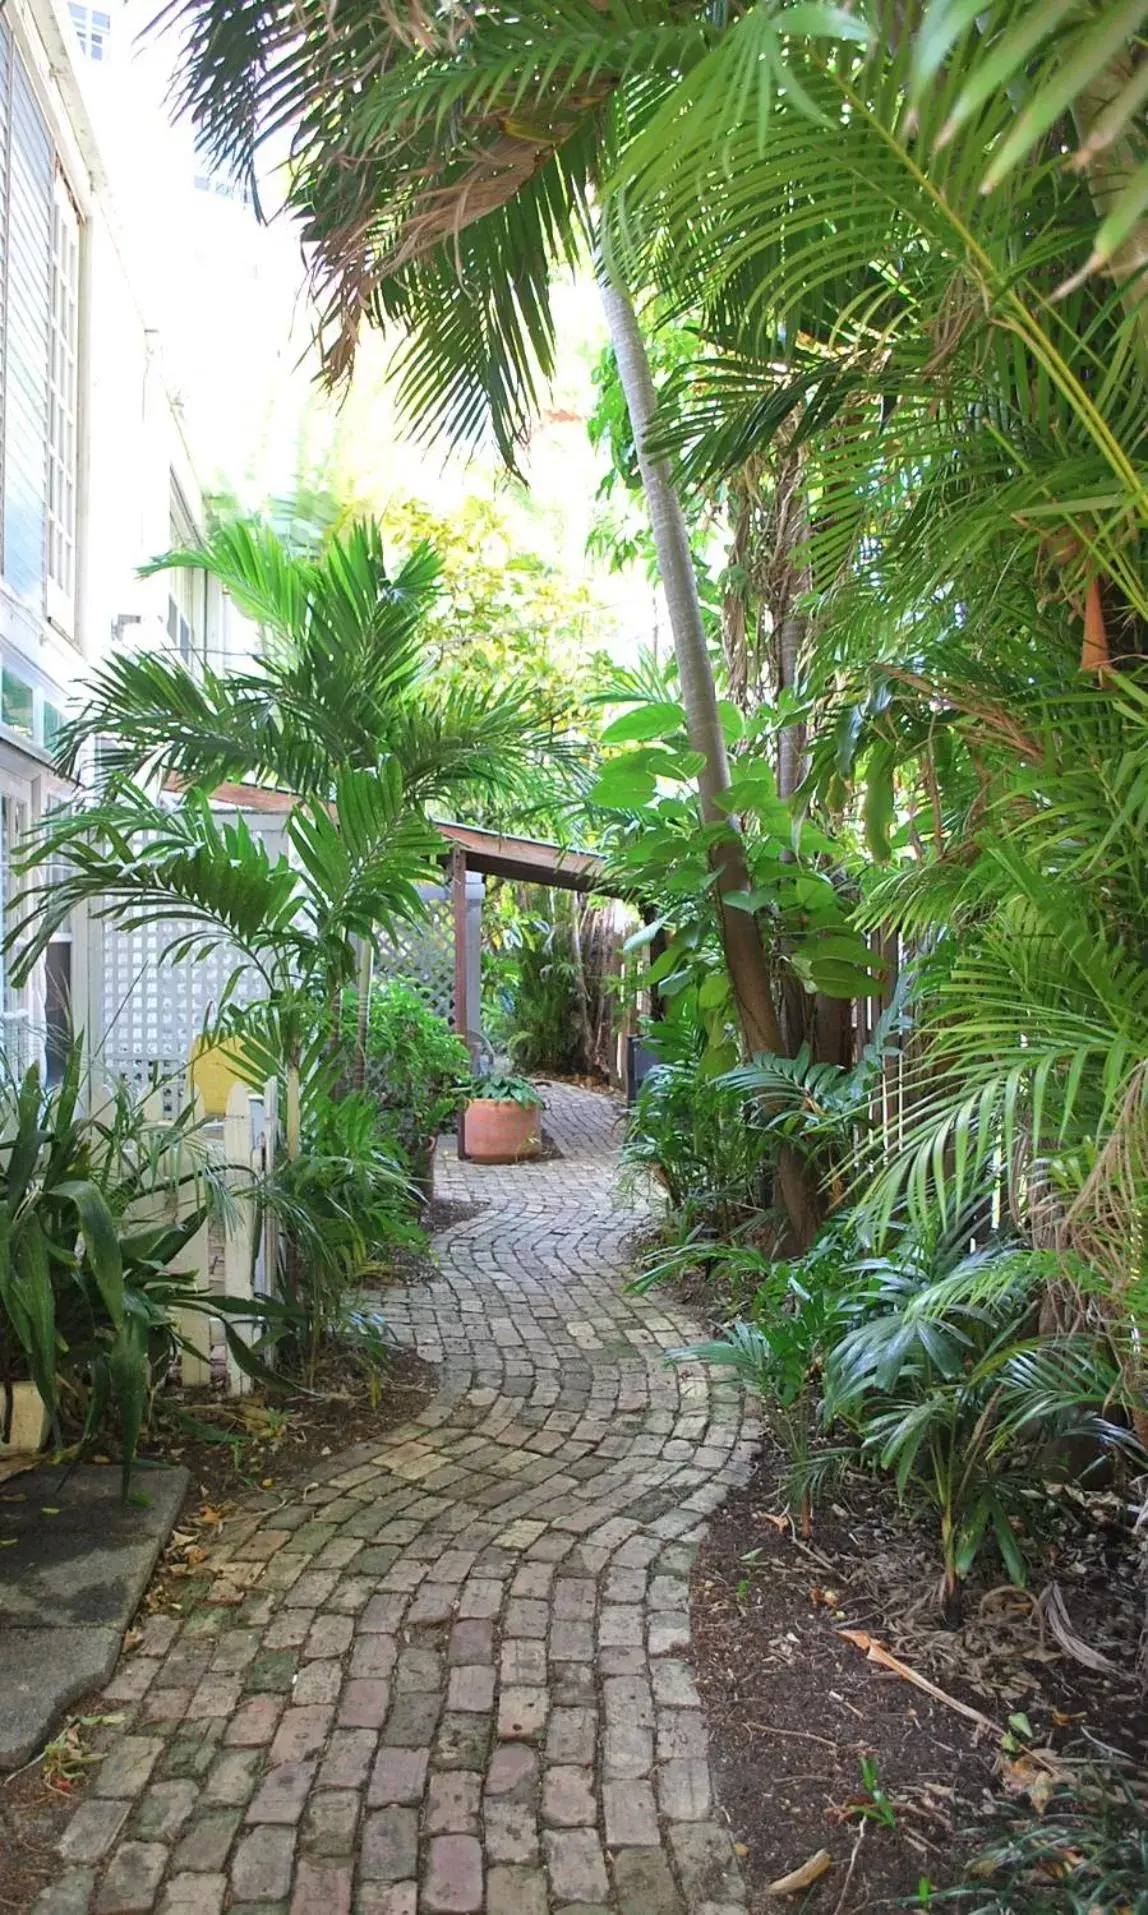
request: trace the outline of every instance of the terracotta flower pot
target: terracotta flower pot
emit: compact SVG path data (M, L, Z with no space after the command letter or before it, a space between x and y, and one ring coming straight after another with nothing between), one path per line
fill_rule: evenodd
M524 1106L512 1100L476 1099L468 1103L465 1113L465 1149L468 1157L479 1163L512 1163L537 1156L541 1147L541 1109L536 1106Z

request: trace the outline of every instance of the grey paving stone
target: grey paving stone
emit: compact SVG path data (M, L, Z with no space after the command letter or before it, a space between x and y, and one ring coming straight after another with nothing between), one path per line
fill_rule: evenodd
M186 1830L174 1853L173 1865L178 1871L211 1873L223 1868L233 1840L241 1822L241 1813L236 1809L220 1809L200 1811Z
M295 1841L295 1830L268 1826L251 1829L240 1841L231 1869L230 1880L233 1900L258 1902L271 1901L290 1893Z
M653 1848L620 1850L612 1856L612 1865L620 1915L684 1915L683 1904L664 1856Z
M89 1799L78 1806L59 1842L59 1852L69 1862L96 1863L108 1852L131 1812L131 1801Z
M221 1915L227 1884L226 1875L214 1874L175 1874L164 1887L159 1906L159 1915Z
M499 1865L490 1869L486 1880L487 1915L549 1915L549 1905L544 1874L539 1869Z
M41 1892L31 1907L30 1915L87 1915L96 1879L94 1868L72 1868Z
M421 1901L424 1908L436 1915L468 1915L481 1909L483 1900L483 1871L482 1852L478 1839L466 1834L437 1835L431 1839Z
M124 1842L116 1851L106 1873L95 1903L96 1915L147 1915L153 1909L159 1884L168 1858L167 1847L157 1843Z
M757 1425L734 1386L665 1367L661 1352L698 1332L685 1309L623 1293L624 1240L635 1214L612 1197L618 1138L613 1105L596 1095L555 1085L547 1118L564 1154L553 1162L505 1169L458 1164L450 1147L440 1153L440 1194L481 1205L439 1241L440 1273L424 1286L387 1292L386 1313L400 1339L443 1367L440 1397L390 1436L331 1459L285 1509L267 1495L224 1525L210 1564L217 1589L248 1590L241 1604L209 1601L180 1618L150 1618L112 1688L129 1719L65 1835L56 1887L81 1899L37 1915L95 1915L81 1897L105 1892L124 1853L176 1848L148 1907L159 1914L348 1915L652 1915L730 1915L745 1903L731 1843L713 1817L703 1718L688 1661L690 1571L707 1515L751 1456Z
M389 1806L368 1814L365 1822L360 1860L361 1873L365 1880L397 1882L414 1875L417 1863L418 1823L415 1811L411 1808Z
M610 1892L602 1849L596 1831L589 1829L547 1830L544 1837L547 1866L552 1894L557 1901L590 1900L600 1901Z

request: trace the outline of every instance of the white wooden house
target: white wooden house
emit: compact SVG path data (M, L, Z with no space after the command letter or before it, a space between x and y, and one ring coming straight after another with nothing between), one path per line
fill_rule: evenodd
M165 382L161 338L139 298L115 197L85 99L84 66L103 57L98 15L49 0L7 0L0 19L0 917L12 894L9 854L27 824L66 789L51 768L51 748L65 710L90 666L123 645L219 653L227 615L218 593L201 574L139 580L139 563L194 533L202 519L202 499L178 412ZM102 990L80 926L55 942L37 976L17 991L0 968L0 1038L12 1063L39 1057L56 1069L71 1016L94 1028Z

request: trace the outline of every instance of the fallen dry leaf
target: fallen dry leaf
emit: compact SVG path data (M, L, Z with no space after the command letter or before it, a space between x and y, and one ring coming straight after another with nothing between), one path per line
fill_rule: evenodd
M1054 1761L1026 1752L1014 1760L1003 1759L999 1766L1004 1787L1010 1795L1026 1797L1038 1815L1043 1815L1061 1777L1065 1772Z
M812 1884L832 1866L832 1858L825 1848L819 1850L798 1868L768 1885L764 1892L770 1896L781 1896L799 1892Z
M1004 1734L1004 1728L980 1711L956 1699L896 1657L866 1631L840 1628L836 1633L863 1651L869 1660L895 1674L969 1720L999 1736Z

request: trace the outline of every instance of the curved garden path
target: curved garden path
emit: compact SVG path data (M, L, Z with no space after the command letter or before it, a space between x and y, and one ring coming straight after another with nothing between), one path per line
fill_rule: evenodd
M485 1206L435 1241L442 1274L428 1285L386 1295L386 1311L400 1335L441 1368L442 1390L422 1414L382 1441L345 1453L291 1505L276 1497L226 1529L210 1601L185 1621L152 1617L106 1694L127 1717L62 1839L63 1870L36 1915L218 1914L363 1915L740 1915L745 1899L729 1837L712 1813L704 1725L688 1664L688 1569L707 1516L746 1465L754 1433L734 1387L663 1363L662 1352L698 1332L680 1308L623 1294L624 1241L635 1215L617 1197L617 1109L604 1096L553 1086L547 1123L563 1155L509 1170L441 1163L440 1193Z

